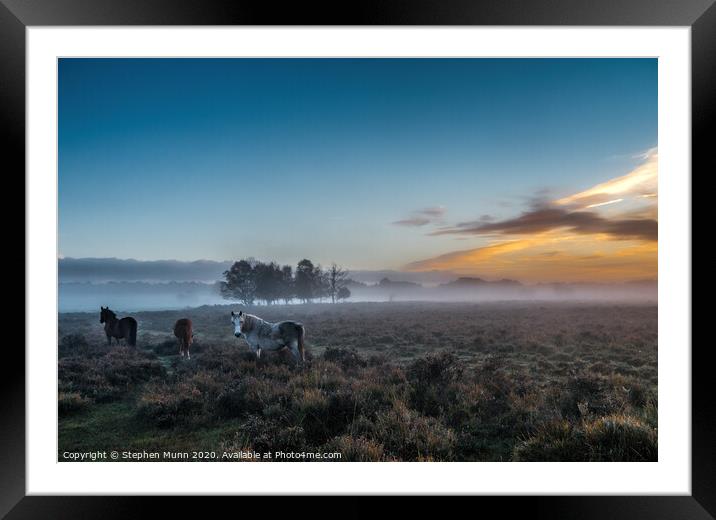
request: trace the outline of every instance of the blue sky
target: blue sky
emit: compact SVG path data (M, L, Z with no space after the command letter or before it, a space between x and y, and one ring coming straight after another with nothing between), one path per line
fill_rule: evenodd
M461 249L488 245L493 238L482 235L430 234L437 227L478 220L498 221L517 217L538 199L557 200L634 171L657 144L657 60L646 59L60 59L59 70L59 235L62 256L192 260L201 259L227 260L250 256L293 264L304 256L325 264L334 261L353 269L394 268ZM430 214L425 225L402 225L417 218Z

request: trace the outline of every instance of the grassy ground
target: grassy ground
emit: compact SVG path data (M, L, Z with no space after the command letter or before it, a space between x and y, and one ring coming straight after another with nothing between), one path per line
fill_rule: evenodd
M80 313L59 315L59 453L101 451L212 452L218 457L239 452L340 452L343 460L657 460L657 306L590 304L505 303L478 304L412 303L359 303L265 307L247 310L271 321L290 318L305 323L309 361L299 367L285 354L267 355L256 363L242 340L234 338L227 305L188 310L135 313L139 325L138 348L108 347L97 315ZM179 360L171 326L182 316L194 321L195 337L191 361Z

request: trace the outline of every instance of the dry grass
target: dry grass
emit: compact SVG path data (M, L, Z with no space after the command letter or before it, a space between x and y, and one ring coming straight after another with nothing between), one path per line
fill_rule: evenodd
M656 344L656 306L553 304L456 304L388 303L374 304L309 305L250 309L268 320L297 319L306 325L309 360L299 367L285 354L268 355L257 362L232 334L228 307L208 307L182 312L149 312L136 314L140 328L138 350L106 346L94 314L60 315L60 449L126 449L150 447L165 450L183 449L189 444L196 449L276 451L339 451L350 461L587 460L657 460ZM194 320L198 346L190 361L180 360L171 346L171 326L181 314ZM98 431L108 421L121 421L124 427L114 436Z

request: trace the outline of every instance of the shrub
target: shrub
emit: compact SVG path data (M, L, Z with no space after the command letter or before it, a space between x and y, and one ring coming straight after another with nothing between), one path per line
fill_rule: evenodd
M658 449L657 432L634 417L623 415L613 415L595 420L585 425L585 438L590 449L590 460L607 461L658 461Z
M188 383L181 382L174 385L167 385L163 383L150 384L139 399L137 408L137 412L140 417L150 421L160 428L166 428L174 425L179 422L188 422L192 420L194 415L202 410L203 402L201 391L195 386Z
M382 382L380 379L366 378L365 379L354 381L351 387L352 395L355 403L353 416L356 411L368 417L373 418L380 412L389 409L396 398L402 397L403 392L399 389L387 382Z
M410 404L416 409L430 416L439 416L450 400L446 393L447 386L461 377L462 373L458 358L451 353L440 353L431 355L415 360L408 368L408 377L411 386L410 397Z
M92 404L93 400L83 396L77 392L59 392L58 397L58 413L60 417L86 409Z
M240 417L248 415L261 413L267 402L265 398L271 390L264 381L252 376L247 377L229 382L217 396L215 411L215 415L222 418L235 417Z
M228 372L241 370L255 371L256 365L256 359L254 354L243 349L235 347L217 346L203 347L201 354L196 357L196 366L202 369L221 372Z
M260 458L255 458L253 455L255 451L248 438L247 435L240 432L235 432L234 436L230 439L221 441L219 446L222 453L230 454L228 458L221 460L224 462L257 462L261 460ZM250 456L238 456L239 452L242 452Z
M342 435L332 439L322 447L321 451L326 452L337 452L341 454L341 459L328 459L337 462L372 462L384 460L384 448L381 444L361 436L355 437L348 435Z
M309 441L316 444L324 443L337 429L335 424L341 422L340 418L331 417L329 413L331 405L331 398L330 391L326 391L316 388L303 389L301 393L295 396L292 402L293 422L300 425L304 430Z
M94 357L103 353L98 349L93 348L82 334L69 334L62 337L58 346L58 357L78 356L89 357L89 356Z
M114 348L101 357L91 358L86 358L78 356L67 357L59 360L58 373L61 391L70 392L75 392L99 402L106 402L121 398L128 394L132 385L164 374L164 369L156 358L151 354L127 348Z
M382 443L387 454L401 460L452 460L452 454L455 437L453 431L445 427L436 419L423 416L407 407L404 403L397 401L390 410L378 414L374 423L368 427L371 431L369 437L377 442Z
M250 416L239 428L234 437L236 446L250 446L258 452L289 451L302 451L306 449L305 435L302 427L297 425L287 425L278 420L255 416Z
M172 339L167 339L150 347L150 348L155 355L162 356L179 355L179 343L177 338L170 338ZM189 349L191 357L202 352L206 349L199 341L194 340Z
M176 355L179 353L179 345L177 339L168 339L160 343L156 344L151 348L154 353L159 356L163 356Z
M525 461L656 461L658 456L657 432L634 417L622 415L612 415L574 425L564 420L547 424L534 435L516 446L513 453L514 460Z
M324 352L322 356L323 359L337 364L344 370L349 370L357 368L362 368L367 366L367 361L360 357L354 349L347 349L328 347Z
M315 363L308 369L294 371L294 375L288 382L288 386L299 392L305 389L316 388L326 391L332 391L349 385L350 379L342 369L335 363L321 360Z
M127 386L131 383L146 381L153 377L161 376L164 372L163 368L154 355L141 352L131 348L120 348L112 350L102 357L98 359L100 369L111 384L118 386Z
M410 364L407 371L409 379L414 385L422 386L427 385L443 385L456 380L461 376L462 372L458 359L454 354L447 352L442 352L435 354L430 354L422 358L417 359Z
M589 414L602 415L616 412L618 406L610 394L607 381L598 375L580 374L570 378L558 397L558 407L563 417L569 419L576 419Z

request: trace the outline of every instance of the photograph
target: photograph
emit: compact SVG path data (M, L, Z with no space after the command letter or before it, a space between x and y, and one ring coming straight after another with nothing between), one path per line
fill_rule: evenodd
M57 74L57 462L659 462L658 379L658 281L659 59L655 57L479 57L172 57L58 57Z

